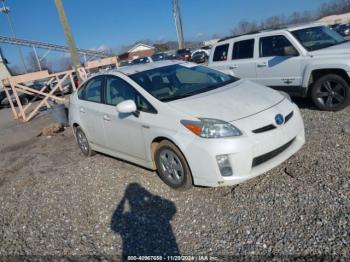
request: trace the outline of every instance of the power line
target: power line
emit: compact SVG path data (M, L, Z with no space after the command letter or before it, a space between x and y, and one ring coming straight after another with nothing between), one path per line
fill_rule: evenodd
M33 47L55 51L65 52L69 52L69 50L67 46L59 45L45 42L32 40L16 38L12 37L2 36L0 34L0 42L3 43L16 45L20 45L24 46ZM106 57L114 56L114 54L107 53L103 51L84 49L77 48L77 52L80 54L90 56L95 56L103 58Z
M5 5L5 0L1 0L2 2L2 9L1 7L0 12L4 13L6 15L13 38L16 38L15 30L14 29L14 25L12 20L9 14L10 12L10 8L6 6ZM21 60L24 68L24 71L27 72L27 68L25 62L24 56L22 51L20 47L21 46L17 46L20 57Z

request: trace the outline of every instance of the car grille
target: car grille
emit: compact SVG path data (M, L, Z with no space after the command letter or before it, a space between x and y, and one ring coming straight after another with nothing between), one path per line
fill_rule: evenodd
M272 124L253 130L252 132L257 134L260 133L266 132L271 130L276 129L276 126ZM284 124L286 124L293 116L294 112L292 110L292 112L285 116L285 119Z
M256 129L251 132L255 133L261 133L275 129L277 128L275 126L271 124L272 125L268 125L261 128Z
M285 118L285 123L287 123L293 116L294 112L292 110L292 112L288 114Z
M294 142L295 138L292 139L292 140L280 147L272 151L262 155L254 158L252 163L252 167L255 167L273 158L281 153L285 150Z

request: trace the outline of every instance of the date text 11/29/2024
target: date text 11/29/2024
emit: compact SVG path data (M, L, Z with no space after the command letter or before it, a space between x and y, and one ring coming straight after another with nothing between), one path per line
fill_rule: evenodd
M130 261L214 261L218 260L218 258L214 256L200 255L198 256L127 256L127 260Z

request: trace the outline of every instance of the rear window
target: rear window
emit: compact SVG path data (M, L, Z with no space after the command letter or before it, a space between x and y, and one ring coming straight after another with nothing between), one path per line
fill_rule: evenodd
M98 76L91 79L80 88L78 90L78 95L79 99L80 99L92 102L101 103L101 97L103 85L104 77L102 76Z
M251 39L247 40L236 42L234 44L232 55L232 59L244 59L253 58L254 54L254 39Z
M228 52L229 44L225 44L223 45L217 46L215 49L213 59L214 63L216 61L225 61L227 60L227 56Z

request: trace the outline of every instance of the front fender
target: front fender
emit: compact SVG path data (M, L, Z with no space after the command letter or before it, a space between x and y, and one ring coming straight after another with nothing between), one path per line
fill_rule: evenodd
M335 69L340 70L344 70L348 75L350 71L350 61L343 59L330 59L332 60L327 59L327 61L318 60L314 62L307 65L304 72L303 81L302 85L304 88L308 88L309 86L311 76L313 71L318 70L326 69L330 70Z

